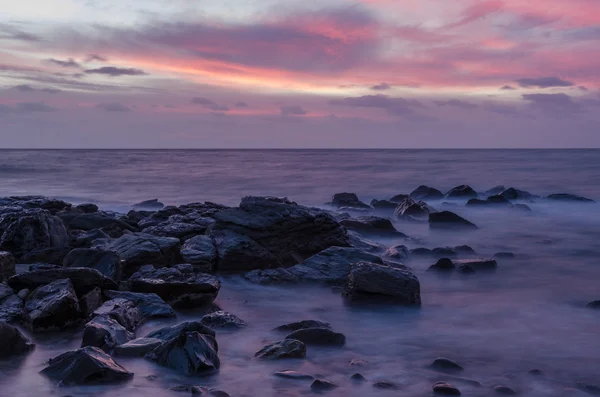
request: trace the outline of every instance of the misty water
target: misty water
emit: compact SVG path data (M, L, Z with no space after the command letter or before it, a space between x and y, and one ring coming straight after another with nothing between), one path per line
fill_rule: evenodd
M292 369L337 383L339 387L326 393L331 396L430 396L433 382L449 380L466 396L492 396L494 385L507 385L525 396L587 395L574 387L578 381L600 384L600 312L586 307L587 303L600 298L600 204L553 203L536 200L529 213L508 209L467 208L460 202L448 208L480 226L476 232L431 232L427 225L395 221L396 228L422 243L400 239L374 239L386 245L405 244L410 248L470 245L483 258L498 252L514 252L515 259L499 259L496 273L441 275L426 271L433 260L408 261L421 282L422 307L410 308L387 305L348 306L337 291L327 287L310 286L292 287L251 285L239 277L225 277L216 304L250 323L248 328L238 331L217 331L221 364L219 373L206 377L186 377L142 359L116 359L135 375L132 381L123 384L60 388L38 373L49 358L80 346L82 332L30 335L37 345L35 352L21 359L0 363L0 396L184 396L166 389L182 383L215 387L234 396L311 396L310 381L274 378L274 371ZM0 151L0 196L38 194L63 198L75 203L94 201L104 209L124 211L134 202L155 197L169 205L204 200L234 205L247 194L286 196L303 205L323 205L335 192L354 191L365 201L406 193L423 183L445 191L464 182L481 192L501 183L541 195L553 193L575 193L600 201L600 150L533 151L529 150L437 151L368 151ZM266 343L283 339L286 335L272 331L278 324L312 318L329 322L334 330L346 334L346 345L341 348L308 347L306 360L262 361L252 358ZM426 366L439 355L455 360L466 369L455 377L430 371ZM136 332L139 337L161 326L201 317L201 313L185 312L173 320L147 323ZM376 380L394 381L400 389L382 390L371 386ZM361 368L349 367L350 359L365 359L370 365ZM359 385L349 377L358 371L369 380ZM534 376L527 371L539 369L544 375Z

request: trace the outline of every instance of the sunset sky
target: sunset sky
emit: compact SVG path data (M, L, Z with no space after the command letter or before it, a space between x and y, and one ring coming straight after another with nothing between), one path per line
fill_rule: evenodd
M549 147L600 147L600 0L329 0L0 0L0 147L199 148L278 148Z

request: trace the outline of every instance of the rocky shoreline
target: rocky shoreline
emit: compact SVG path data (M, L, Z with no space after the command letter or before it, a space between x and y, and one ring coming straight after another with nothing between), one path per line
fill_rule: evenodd
M424 223L438 233L477 233L478 226L454 212L462 206L531 212L530 204L537 201L594 204L590 199L562 193L541 197L513 188L496 187L482 194L463 184L445 193L422 185L413 192L365 204L353 193L336 193L326 209L305 207L285 198L244 197L237 208L208 202L166 207L156 199L133 205L127 215L101 210L94 204L75 205L59 200L38 196L0 198L0 361L31 352L36 346L18 327L34 334L60 330L83 329L81 348L53 357L40 372L61 386L129 381L135 375L118 363L119 357L140 357L185 375L204 375L220 371L219 346L215 328L242 331L249 324L232 313L222 311L214 302L221 288L221 277L235 275L257 285L281 285L315 284L333 287L350 305L379 304L421 306L421 284L414 271L404 264L412 258L431 260L431 272L468 274L497 271L499 260L510 260L514 254L500 251L491 258L480 258L470 246L408 249L405 245L384 246L368 238L379 237L419 241L396 229L390 218L408 225ZM304 358L311 345L339 347L346 343L346 337L321 321L303 320L278 327L282 340L256 347L256 359ZM137 335L139 326L150 320L175 317L180 310L194 310L204 313L196 320L184 322L143 335ZM312 380L310 390L322 392L336 388L336 383L285 370L277 377ZM460 365L440 357L431 364L432 369L441 373L460 373ZM449 378L432 384L432 392L443 395L461 395ZM202 395L228 395L223 391L194 386L176 386L176 390ZM516 394L515 390L496 384L494 391L500 394ZM394 383L377 382L375 388L395 389ZM364 379L358 372L351 377L355 382ZM598 307L596 300L589 307Z

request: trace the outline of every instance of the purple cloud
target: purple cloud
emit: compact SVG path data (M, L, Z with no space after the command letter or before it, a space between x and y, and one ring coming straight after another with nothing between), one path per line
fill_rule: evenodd
M559 117L563 115L572 115L582 111L583 107L580 103L574 102L570 96L563 93L557 93L555 94L526 94L522 95L523 99L530 102L534 108L541 110L555 116Z
M26 84L22 84L20 85L14 86L13 89L16 90L23 92L32 92L36 90L30 85Z
M0 39L13 40L31 42L38 42L42 40L37 36L23 31L13 26L9 25L0 25Z
M120 103L116 102L111 102L113 103L104 103L98 104L97 103L96 108L101 109L108 112L130 112L131 110L130 108Z
M66 68L80 68L80 64L73 59L74 58L69 58L69 59L65 61L52 58L45 60L48 62L61 67Z
M202 107L218 112L224 112L229 110L228 106L219 105L213 101L207 98L201 97L196 97L192 98L191 103L202 106Z
M379 91L383 91L391 89L392 87L390 84L386 83L381 83L371 87L371 90Z
M330 101L330 104L336 106L358 107L367 108L375 108L384 109L389 115L404 116L413 114L415 108L421 108L425 107L417 100L409 100L402 98L393 98L386 95L379 94L377 95L369 95L358 97L349 97L342 99L335 99Z
M237 101L239 102L236 102L235 106L239 108L244 108L248 107L248 104L246 102L242 101Z
M285 105L280 107L280 114L283 116L303 116L309 113L299 105Z
M85 60L84 62L87 63L95 61L102 62L107 62L108 60L107 58L96 54L89 54Z
M478 107L478 105L463 101L455 99L450 99L452 100L445 100L434 101L435 104L441 107L446 106L459 108L464 109L473 109Z
M505 85L499 89L503 90L515 90L515 88L509 85Z
M528 88L535 87L540 88L563 87L568 87L576 85L569 81L563 80L557 77L543 77L541 78L527 78L517 79L516 81L521 87Z
M103 67L95 69L91 69L85 70L85 73L90 74L96 74L107 75L112 77L123 76L136 76L147 75L147 73L142 70L133 68L121 68L109 66L110 67Z
M56 109L49 106L43 102L21 102L16 105L16 109L17 111L28 112L52 112L56 110Z

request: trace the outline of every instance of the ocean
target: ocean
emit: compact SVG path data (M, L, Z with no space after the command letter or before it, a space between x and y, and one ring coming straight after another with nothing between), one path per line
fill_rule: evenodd
M455 203L451 209L481 227L477 232L432 233L425 224L394 221L396 228L416 240L379 239L384 245L405 244L410 248L471 245L479 256L488 257L500 251L515 253L515 259L499 259L497 272L467 276L459 274L441 275L426 271L433 261L419 258L407 262L421 281L422 307L418 309L389 306L348 307L338 292L326 287L285 287L252 285L237 277L224 277L217 304L250 323L246 330L217 333L222 366L218 374L207 378L187 378L142 359L117 360L135 374L134 380L125 384L59 389L38 373L46 359L79 346L81 333L33 337L38 346L34 353L19 361L0 364L0 395L26 397L43 395L160 397L178 395L166 389L181 383L216 387L234 396L310 396L309 382L274 378L274 371L292 369L332 381L340 386L326 394L330 396L430 396L435 381L450 381L468 396L492 396L494 385L507 385L526 397L578 395L577 381L600 384L600 311L587 308L587 302L600 299L600 204L549 203L540 199L529 203L532 213L503 209L474 209ZM407 193L423 183L443 191L465 183L481 193L499 184L520 189L542 196L554 193L574 193L600 202L600 150L31 150L0 150L0 196L47 195L75 203L94 202L104 209L125 212L136 202L156 198L168 205L206 200L235 206L246 195L284 196L303 205L322 206L337 192L354 192L365 202ZM283 323L305 319L324 320L348 337L345 348L309 348L306 360L263 362L252 358L264 344L282 338L270 330ZM466 369L458 376L441 375L426 368L438 356L450 357ZM396 383L399 389L377 389L371 384L381 379ZM348 377L358 371L369 380L358 386ZM351 359L365 359L370 365L352 369L348 364ZM137 333L140 337L164 323L148 323ZM177 321L198 317L193 313L182 313ZM535 368L543 372L539 377L527 373Z

